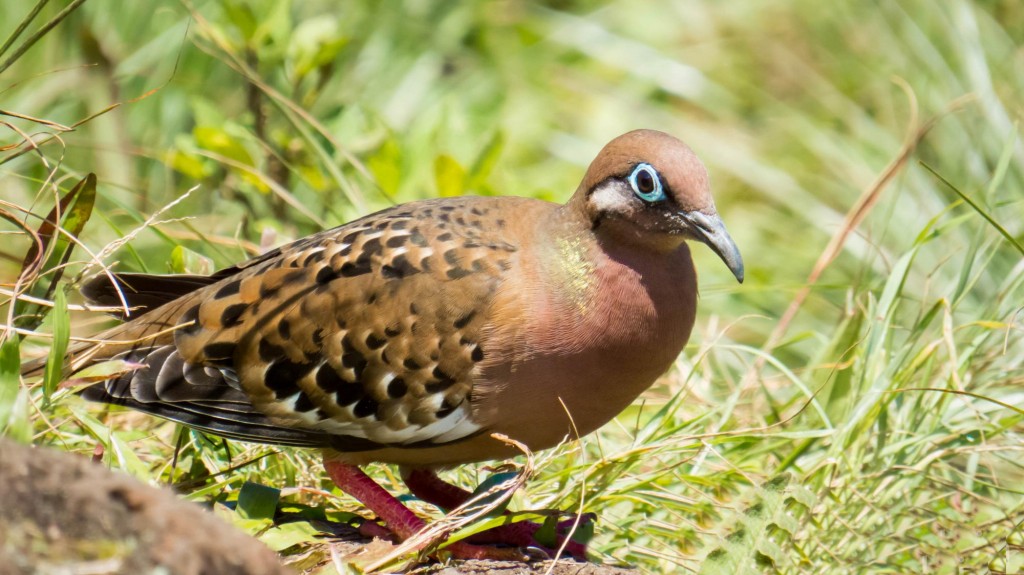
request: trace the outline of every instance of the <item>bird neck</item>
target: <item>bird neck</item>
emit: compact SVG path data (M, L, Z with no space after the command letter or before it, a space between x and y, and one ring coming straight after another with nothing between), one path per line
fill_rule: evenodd
M633 339L645 340L659 330L676 331L680 327L673 324L687 307L686 300L696 296L695 274L689 251L685 243L674 238L670 242L636 241L633 231L624 228L614 221L593 227L590 218L581 216L580 205L570 202L551 213L550 220L540 227L548 238L542 245L547 246L541 259L551 290L549 303L562 311L553 317L571 317L577 325L605 325L617 332L608 336L623 338L623 343ZM639 324L629 315L637 313L651 314L651 322ZM626 328L634 326L640 331L635 333ZM693 323L691 318L681 323Z
M648 249L634 243L624 243L593 229L567 205L547 213L532 222L533 253L516 279L505 286L493 320L495 339L504 341L505 356L494 356L483 377L499 383L476 395L479 418L495 417L495 430L512 433L535 449L556 444L567 433L557 426L570 412L574 430L584 434L600 426L622 410L669 368L686 343L693 325L696 299L696 278L688 249L683 244L670 254ZM501 405L531 405L529 412L503 409ZM552 422L546 429L534 424L537 420Z

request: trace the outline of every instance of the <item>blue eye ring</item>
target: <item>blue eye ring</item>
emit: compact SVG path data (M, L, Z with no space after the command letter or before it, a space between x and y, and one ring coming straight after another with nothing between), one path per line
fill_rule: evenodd
M647 202L652 203L663 201L667 198L664 191L660 176L655 168L649 164L645 163L638 163L629 176L628 180L634 192L638 197Z

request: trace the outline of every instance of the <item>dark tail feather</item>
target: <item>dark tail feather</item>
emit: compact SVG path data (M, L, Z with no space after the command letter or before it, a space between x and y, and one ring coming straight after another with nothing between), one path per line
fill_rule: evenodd
M96 305L115 307L123 305L114 282L118 285L129 308L139 308L131 310L130 319L134 319L164 304L236 274L241 270L277 257L281 252L281 248L276 248L240 264L222 269L210 275L124 273L100 274L87 280L79 291L89 302ZM123 320L128 319L123 312L115 315Z
M118 287L130 309L130 318L135 319L154 309L222 279L219 275L206 276L198 275L157 275L134 273L116 273L112 275L117 285L111 279L111 275L101 274L88 279L81 288L82 295L93 305L114 307L124 306L118 292ZM112 313L123 320L128 319L123 311Z

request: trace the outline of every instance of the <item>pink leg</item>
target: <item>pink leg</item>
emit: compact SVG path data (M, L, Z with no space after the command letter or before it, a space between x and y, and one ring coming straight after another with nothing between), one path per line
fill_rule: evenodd
M338 487L359 501L381 518L399 539L406 540L425 527L426 523L380 486L356 466L325 459L324 464L327 471ZM523 554L515 549L506 549L479 546L463 542L457 542L445 548L455 557L462 559L486 559L502 561L517 560L524 560Z
M472 493L455 485L446 482L440 479L433 470L422 468L408 468L402 467L401 472L402 479L413 495L446 511L450 511L468 501Z
M441 480L433 470L422 468L406 468L402 467L402 479L414 495L445 510L451 510L466 502L472 496L470 492ZM540 524L524 521L499 526L477 534L468 539L476 543L503 543L519 547L540 547L552 557L556 550L543 547L534 538L535 533L541 528ZM570 540L564 551L575 559L586 560L586 545ZM575 521L570 519L559 523L555 531L560 533L571 528ZM565 538L559 537L558 548ZM580 522L586 521L585 516Z

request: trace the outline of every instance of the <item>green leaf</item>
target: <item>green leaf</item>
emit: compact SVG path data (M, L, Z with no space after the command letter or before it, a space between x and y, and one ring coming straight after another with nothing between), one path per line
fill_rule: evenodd
M137 437L133 437L127 433L119 431L109 430L109 447L114 454L120 467L136 477L148 480L156 479L148 464L143 461L129 442L137 439Z
M37 231L38 236L42 239L42 251L52 246L61 247L69 242L66 235L58 232L58 225L73 236L80 233L89 217L95 200L96 176L90 173L67 193L50 212ZM23 266L30 266L40 255L39 251L40 246L32 244L23 261ZM57 259L62 260L63 253L57 253ZM60 221L56 222L59 214ZM55 259L51 254L51 260ZM48 265L42 268L47 269Z
M304 20L297 25L291 34L288 49L288 56L293 72L297 78L301 78L313 71L323 66L334 62L342 48L348 44L348 38L340 34L337 16L326 14Z
M280 490L275 488L251 482L245 482L239 493L236 511L243 519L272 519L275 514L280 497Z
M557 534L557 530L558 524L566 518L561 515L555 514L546 516L540 528L534 534L534 539L540 544L550 548L557 549L559 545ZM594 535L595 531L595 521L581 520L572 532L571 540L581 544L586 545L590 542ZM568 532L566 527L564 534Z
M470 169L470 174L468 184L468 188L476 192L480 192L486 189L486 182L498 160L504 148L504 138L501 132L496 132L489 141L475 161Z
M153 475L150 471L149 466L142 462L133 449L129 446L128 441L138 440L138 437L132 437L126 441L127 434L113 431L94 417L84 403L67 403L67 407L81 427L103 444L106 453L116 461L117 466L127 471L134 476L147 480L154 479Z
M986 190L986 197L990 199L996 197L997 192L1004 180L1011 161L1017 148L1017 124L1015 121L1014 128L1005 144L999 158L996 169L992 177Z
M856 344L861 336L864 318L864 314L857 311L854 315L843 322L843 327L838 336L832 343L830 353L830 360L838 366L827 391L825 406L826 411L831 421L840 421L852 407L854 402L850 400L854 380L853 376L856 370L855 355L859 349Z
M255 36L258 25L257 17L252 7L249 2L234 0L230 0L224 2L222 7L228 17L229 22L241 33L243 39L248 43Z
M69 261L74 245L69 236L78 237L91 216L96 197L96 175L90 173L70 190L51 211L36 232L42 243L42 254L37 244L33 243L23 261L23 271L33 267L41 258L45 258L38 270L51 273L38 279L29 291L30 295L43 299L50 299L65 269L64 265ZM33 329L41 323L43 315L41 305L19 301L16 305L16 325L28 329Z
M202 126L197 126L193 131L196 143L200 147L218 154L246 166L253 166L254 162L252 156L242 143L224 129L218 127Z
M209 275L214 272L213 260L198 253L178 244L171 252L171 268L174 273L185 274Z
M595 535L596 521L580 521L576 528L572 533L571 539L576 542L586 545L588 545Z
M32 422L30 418L30 394L27 387L23 387L18 390L16 398L13 405L7 427L2 434L18 442L27 444L32 441L33 433L33 429Z
M435 180L439 195L443 197L451 197L461 195L465 192L467 176L466 171L454 158L446 154L441 154L435 158L434 166Z
M316 540L321 531L311 524L303 521L295 521L271 527L257 537L264 543L274 551L280 551L301 543L304 543Z
M209 166L206 160L194 154L181 150L173 150L164 155L164 162L171 167L187 177L194 180L200 180L210 175L212 171Z
M17 336L12 335L0 345L0 433L7 434L7 428L15 408L18 398L20 386L20 356L19 351L20 341Z
M557 532L556 530L559 518L556 514L546 517L542 525L534 534L534 539L540 544L553 549L557 544Z
M63 289L55 291L54 306L50 313L53 339L47 359L44 375L44 401L48 405L52 395L57 388L58 384L62 381L65 356L70 337L70 318L67 307L67 297Z
M109 429L88 411L84 403L70 403L68 407L73 416L75 421L88 433L103 444L106 451L110 452L110 436Z
M397 193L401 180L401 150L395 139L388 139L367 161L367 166L383 192L392 196Z
M312 506L299 503L281 501L277 509L280 513L294 516L301 517L307 520L314 520L327 521L327 514L325 508L321 506Z
M905 282L911 268L911 265L918 251L918 247L916 246L901 256L901 257L893 267L878 303L877 314L884 316L888 316L893 310L899 295L902 291Z
M499 472L491 475L477 486L472 495L473 498L482 496L475 505L480 507L489 505L501 498L506 496L506 491L498 489L503 484L514 481L519 474L516 472ZM509 500L507 497L500 505L489 513L489 516L496 516L503 513L508 504Z

